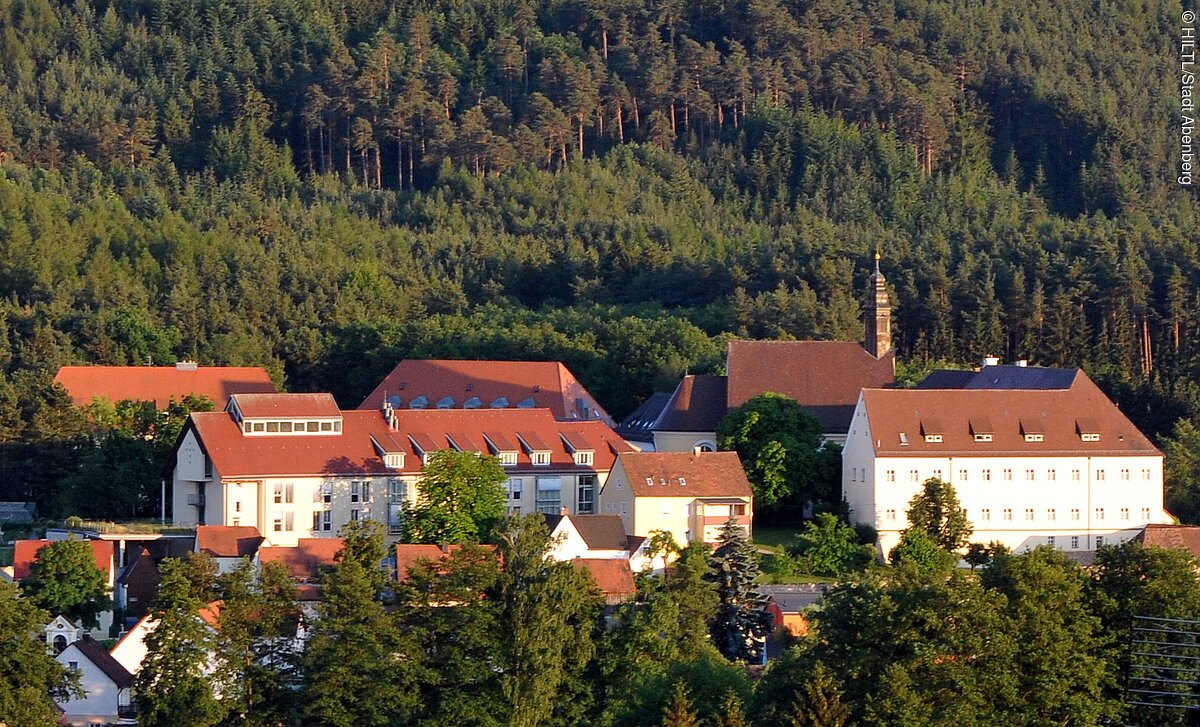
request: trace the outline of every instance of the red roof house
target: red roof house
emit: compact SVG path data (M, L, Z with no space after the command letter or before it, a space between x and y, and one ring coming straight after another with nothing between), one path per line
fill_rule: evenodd
M258 367L201 367L185 362L172 366L162 367L140 366L63 366L54 379L64 387L76 405L84 406L96 399L106 399L111 402L126 400L153 401L157 409L165 409L172 399L180 401L189 395L204 396L212 400L217 408L223 408L234 393L273 393L276 389L265 369Z

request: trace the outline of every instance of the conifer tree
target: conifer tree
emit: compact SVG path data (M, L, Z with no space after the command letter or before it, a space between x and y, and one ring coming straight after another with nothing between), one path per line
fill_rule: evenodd
M700 721L696 712L692 710L686 687L682 681L676 683L674 694L664 711L662 727L700 727Z
M755 589L755 581L760 573L755 552L748 540L745 532L732 517L725 525L718 539L718 544L711 557L709 571L705 578L716 585L718 597L718 608L711 629L714 643L724 656L732 660L757 662L762 659L766 636L769 626L769 616L765 610L767 598Z

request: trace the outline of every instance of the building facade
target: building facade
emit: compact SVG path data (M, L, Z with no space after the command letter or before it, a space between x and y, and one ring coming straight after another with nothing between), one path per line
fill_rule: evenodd
M233 396L226 412L194 413L181 433L172 462L173 523L188 527L203 525L255 526L271 546L295 546L300 538L335 537L344 523L364 517L384 521L393 535L400 535L404 506L416 503L422 467L432 453L441 450L469 451L497 457L508 476L505 487L510 513L595 513L596 497L619 453L633 449L601 421L559 421L546 409L486 410L400 410L396 409L340 411L327 393Z
M1045 545L1068 551L1084 551L1130 539L1149 523L1171 522L1163 507L1163 456L1084 374L1070 388L1047 390L953 389L867 389L861 393L843 455L843 493L854 520L876 528L884 555L894 547L908 524L905 511L926 480L935 477L952 484L974 530L972 542L998 542L1018 551Z

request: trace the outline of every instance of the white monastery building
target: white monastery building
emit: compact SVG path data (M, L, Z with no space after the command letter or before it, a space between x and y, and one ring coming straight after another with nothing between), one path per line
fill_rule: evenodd
M885 556L899 540L910 502L926 480L937 477L952 484L974 528L973 542L999 542L1017 551L1047 544L1061 550L1087 550L1131 539L1146 525L1173 521L1163 508L1163 456L1083 372L1015 367L985 367L980 373L963 372L963 380L950 385L962 388L864 389L860 394L843 455L843 492L855 521L875 526Z

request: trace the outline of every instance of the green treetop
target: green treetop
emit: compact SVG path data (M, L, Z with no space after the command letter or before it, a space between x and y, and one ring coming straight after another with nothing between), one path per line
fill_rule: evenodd
M477 542L486 537L505 512L505 494L503 485L508 477L496 458L475 453L443 450L431 454L422 471L417 503L409 509L405 520L406 540L416 543L456 543Z
M23 597L14 585L0 582L0 662L0 723L16 727L37 727L55 724L58 714L53 701L81 696L77 678L47 653L43 631L44 626L50 619L50 615Z
M112 602L109 596L106 574L97 567L91 543L81 540L66 540L52 543L40 549L28 575L21 583L22 591L37 606L54 614L61 614L72 620L79 620L85 627L96 628L99 614L111 608Z
M911 528L922 530L929 534L939 547L947 551L955 551L967 544L973 532L973 526L959 503L954 486L935 477L924 482L922 491L912 498L907 512Z

